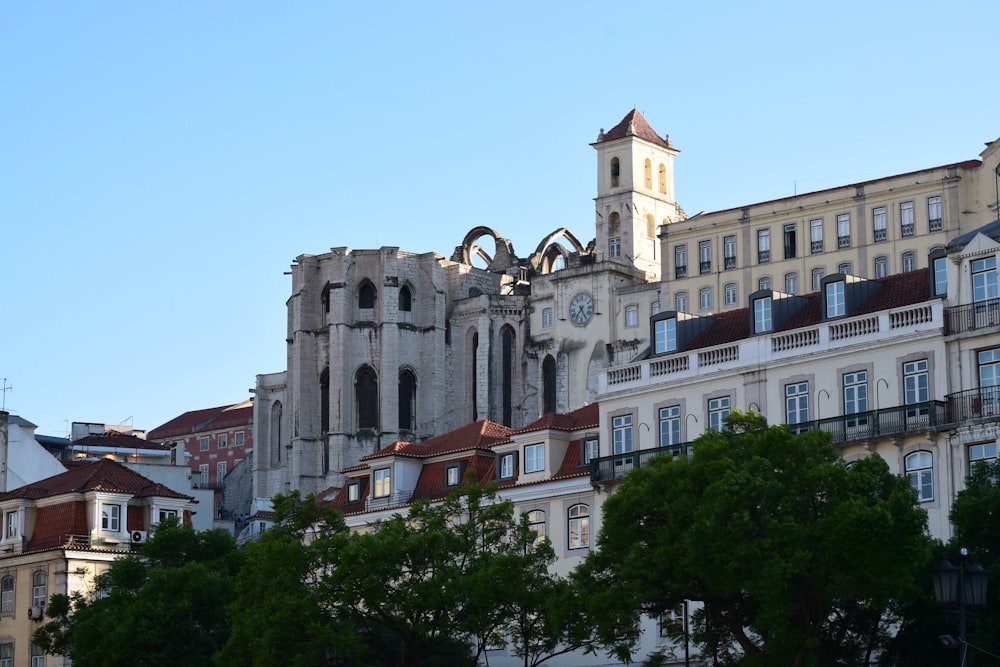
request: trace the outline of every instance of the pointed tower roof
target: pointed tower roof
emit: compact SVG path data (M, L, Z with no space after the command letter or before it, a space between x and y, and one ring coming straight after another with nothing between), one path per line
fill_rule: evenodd
M617 125L607 132L601 130L596 143L601 143L620 139L630 136L635 136L646 141L670 150L677 151L670 143L668 136L661 138L637 109L633 108Z

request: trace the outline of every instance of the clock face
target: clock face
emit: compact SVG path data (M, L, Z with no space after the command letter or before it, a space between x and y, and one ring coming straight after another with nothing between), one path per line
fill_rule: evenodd
M594 311L594 301L592 296L584 291L575 295L569 303L569 318L574 324L581 325L586 324L592 318Z

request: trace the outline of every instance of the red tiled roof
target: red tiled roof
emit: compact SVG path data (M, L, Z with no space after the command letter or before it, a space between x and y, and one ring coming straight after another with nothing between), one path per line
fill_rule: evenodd
M223 429L253 424L253 409L251 400L242 403L197 410L187 412L148 432L147 437L151 439L158 440L207 431Z
M629 135L629 128L631 123L632 135L649 142L673 150L677 150L657 134L648 123L641 113L633 109L615 126L600 137L597 143L621 139Z
M412 499L423 499L434 500L444 498L457 487L445 487L446 469L450 466L465 463L465 469L462 473L463 479L470 469L474 472L477 480L482 484L491 481L491 472L494 468L495 457L491 455L474 454L466 458L443 461L424 464L412 495Z
M568 447L560 468L551 478L553 480L579 476L589 476L590 472L590 465L582 462L581 449L581 440L575 440L570 443Z
M480 420L420 443L396 442L372 454L362 457L361 462L389 456L402 456L416 458L423 458L472 449L487 449L499 442L507 440L513 431L509 427L487 420Z
M572 431L586 428L597 427L599 423L599 407L597 403L593 403L566 414L554 413L547 413L537 420L526 426L514 431L515 434L544 430L553 430Z
M102 435L89 435L73 442L71 446L102 447L125 449L141 449L165 451L169 451L170 447L161 443L144 439L133 435L122 434L110 431Z
M0 500L5 500L21 498L32 499L51 497L63 494L85 492L94 490L127 493L137 497L145 497L158 496L176 498L191 498L143 476L123 465L109 459L100 459L89 464L73 467L62 473L18 488L0 495Z

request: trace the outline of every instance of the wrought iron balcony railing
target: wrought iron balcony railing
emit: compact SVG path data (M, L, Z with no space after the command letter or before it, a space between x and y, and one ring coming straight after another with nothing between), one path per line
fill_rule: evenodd
M1000 386L988 386L962 391L946 396L947 412L946 416L948 423L954 424L983 419L1000 420Z
M686 443L650 449L644 449L590 460L591 478L592 483L617 481L623 479L632 469L648 466L652 460L662 455L667 454L674 456L686 455L690 446Z
M1000 299L994 298L960 306L946 308L944 312L945 326L945 335L953 334L1000 325Z

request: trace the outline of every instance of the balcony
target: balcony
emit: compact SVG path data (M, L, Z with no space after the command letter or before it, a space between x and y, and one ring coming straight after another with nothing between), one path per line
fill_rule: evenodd
M876 228L874 231L874 242L881 242L887 240L887 230L884 228Z
M675 268L675 279L682 279L687 277L687 264L683 265L677 265Z
M849 248L851 245L850 236L838 236L838 249Z
M915 232L915 225L912 223L905 224L901 224L901 237L910 237L914 236Z
M736 256L726 256L724 259L724 267L726 270L735 269L736 267Z
M950 335L1000 325L1000 299L994 298L965 305L945 309L945 334Z
M758 263L770 263L770 250L758 250Z
M675 457L688 454L689 444L682 444L650 449L639 450L631 452L593 459L590 462L590 477L593 484L620 481L633 469L648 466L652 460L663 454L669 454Z
M700 274L702 275L711 273L711 260L706 261L702 260L704 261L700 261L699 266Z
M810 250L812 254L822 253L824 249L824 245L822 240L815 240L810 242Z
M943 226L942 218L931 218L929 221L929 232L938 232L942 230Z
M946 415L946 403L942 401L928 401L924 402L818 420L789 426L794 434L816 429L828 432L834 445L840 445L937 430L938 426L948 423Z
M976 420L1000 420L1000 386L987 386L958 392L945 397L947 406L947 421L953 425Z

